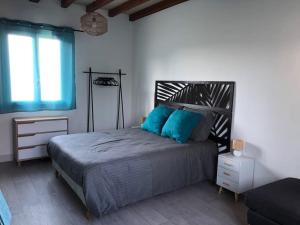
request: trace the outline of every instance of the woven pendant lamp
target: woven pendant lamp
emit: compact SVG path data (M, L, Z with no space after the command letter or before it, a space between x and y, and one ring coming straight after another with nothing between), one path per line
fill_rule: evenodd
M108 30L107 19L103 16L100 14L96 12L89 12L81 17L80 22L81 20L81 29L88 34L94 36L99 36L106 33Z

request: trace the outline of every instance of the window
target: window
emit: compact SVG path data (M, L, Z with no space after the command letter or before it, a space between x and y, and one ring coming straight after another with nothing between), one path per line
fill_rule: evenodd
M9 34L8 37L9 61L11 97L11 102L31 101L35 100L34 99L34 78L33 73L34 75L33 60L33 40L31 37L16 35Z
M0 43L3 48L0 48L0 83L1 87L0 98L0 113L4 113L20 111L55 110L69 110L75 108L74 50L74 36L73 32L66 28L58 28L48 25L43 26L22 21L13 21L4 19L0 19Z
M43 38L39 38L38 45L39 52L38 54L39 62L40 78L41 100L44 101L61 101L61 73L60 69L61 67L60 42L59 40Z

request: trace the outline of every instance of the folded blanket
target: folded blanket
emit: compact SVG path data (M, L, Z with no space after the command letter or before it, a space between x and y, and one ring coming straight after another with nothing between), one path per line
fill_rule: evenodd
M3 195L1 191L0 192L0 225L10 225L11 221L11 214L9 208Z

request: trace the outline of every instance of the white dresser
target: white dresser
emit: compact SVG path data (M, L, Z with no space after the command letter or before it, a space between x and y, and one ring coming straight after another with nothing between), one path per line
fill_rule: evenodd
M235 200L238 201L238 195L247 191L253 188L254 164L254 159L243 156L239 157L235 157L232 153L228 153L219 155L218 162L217 183L220 187L219 193L222 193L223 188L227 189L235 193Z
M63 135L68 134L68 117L29 117L27 118L14 118L13 121L14 143L14 147L15 159L19 166L22 161L40 158L47 157L47 146L49 139L55 136Z

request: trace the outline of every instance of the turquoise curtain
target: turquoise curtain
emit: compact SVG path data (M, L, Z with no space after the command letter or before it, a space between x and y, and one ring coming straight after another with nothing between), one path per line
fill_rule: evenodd
M11 223L11 218L12 218L10 210L4 197L0 189L0 225L10 225Z
M11 20L3 18L0 18L0 97L0 113L6 113L26 111L55 110L71 110L76 108L75 72L75 40L73 28L63 27L57 27L45 24L38 24L25 21ZM11 97L10 70L9 61L8 34L16 34L29 36L33 38L33 58L34 66L33 64L34 72L34 101L18 102L12 102ZM61 101L51 101L47 102L41 100L40 92L39 75L38 48L38 37L47 38L54 38L60 40L61 62Z

